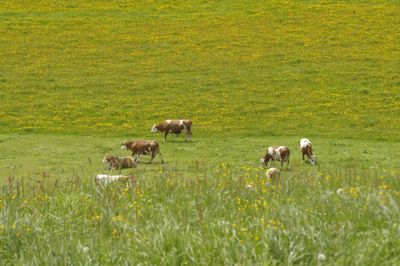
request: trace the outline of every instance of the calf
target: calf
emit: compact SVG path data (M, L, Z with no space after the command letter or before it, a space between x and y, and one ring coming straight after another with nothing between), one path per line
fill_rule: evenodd
M312 165L315 165L316 163L316 157L313 155L312 146L311 142L306 138L302 138L299 143L299 147L302 154L302 159L304 163L305 158L305 154Z
M121 157L110 155L107 154L103 159L103 163L107 163L108 165L108 170L114 169L118 169L133 168L137 167L137 162L135 158L131 157Z
M279 177L280 175L280 170L276 168L272 167L273 168L269 168L266 172L266 177L269 178Z
M166 141L166 138L169 133L180 134L183 130L186 134L186 138L185 141L191 141L192 139L192 121L190 120L185 119L183 120L166 120L163 122L158 124L154 124L151 130L152 133L159 132L163 132L164 134L164 141Z
M265 165L266 166L267 166L269 161L272 161L275 165L275 161L277 160L281 162L281 167L283 167L283 163L287 161L287 168L289 167L290 151L288 147L284 146L272 146L270 147L269 147L265 156L260 161L261 166Z
M138 163L141 155L151 155L151 157L150 164L154 158L157 154L159 154L161 158L161 162L164 163L164 161L161 153L160 150L159 144L155 141L151 140L152 141L146 140L134 140L130 141L124 141L121 145L121 149L129 150L132 151L132 156L136 156Z

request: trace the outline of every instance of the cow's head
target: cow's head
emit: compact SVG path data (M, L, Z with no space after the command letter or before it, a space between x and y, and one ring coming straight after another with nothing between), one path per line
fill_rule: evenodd
M125 145L127 145L127 141L126 140L122 142L121 145L121 150L127 150L127 146Z
M316 158L313 154L309 160L312 165L315 165L317 162Z
M111 155L107 154L104 156L102 163L103 162L104 163L108 163L113 160L115 159L115 157Z
M157 126L158 125L154 124L151 130L152 133L155 133L159 131Z

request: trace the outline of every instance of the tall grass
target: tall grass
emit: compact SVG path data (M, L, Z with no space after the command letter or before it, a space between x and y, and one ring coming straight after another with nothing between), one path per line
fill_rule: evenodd
M197 164L194 177L183 173L172 167L167 167L152 178L140 180L138 185L117 183L106 186L97 185L90 179L75 177L61 180L44 177L36 182L25 180L16 181L11 179L1 189L0 240L1 244L0 259L3 264L140 264L150 265L181 264L232 264L237 263L249 265L260 264L289 264L374 265L378 264L393 265L399 263L400 215L399 204L399 177L392 175L372 175L366 172L359 176L322 174L303 175L297 170L284 171L281 179L269 181L264 178L264 171L254 167L236 167L223 163L212 168ZM318 255L325 257L325 261L318 261Z

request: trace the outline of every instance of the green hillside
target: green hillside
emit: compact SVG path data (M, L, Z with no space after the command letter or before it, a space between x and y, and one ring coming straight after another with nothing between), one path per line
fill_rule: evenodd
M241 135L304 135L391 140L399 140L400 122L399 88L400 49L399 26L400 6L396 1L319 2L315 1L282 2L266 1L144 1L133 3L102 1L83 4L78 1L36 1L32 3L24 1L9 1L0 3L0 97L2 101L0 133L18 132L129 135L140 136L147 132L153 123L168 118L188 117L194 120L197 133Z

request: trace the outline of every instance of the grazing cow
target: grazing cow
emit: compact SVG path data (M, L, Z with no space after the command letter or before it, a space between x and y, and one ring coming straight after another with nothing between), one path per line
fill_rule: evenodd
M276 168L272 167L273 168L269 168L266 172L266 177L268 178L272 178L279 177L280 175L280 170Z
M316 163L316 158L313 154L312 149L312 145L310 141L306 138L302 138L299 143L299 147L302 154L302 159L304 163L305 155L306 155L309 161L312 165L315 165Z
M152 133L161 132L165 133L164 134L164 141L166 141L166 138L169 133L180 134L183 130L186 134L186 138L185 141L191 141L192 139L192 120L188 120L184 119L186 120L166 120L163 122L158 124L154 124L151 130Z
M108 184L116 181L129 182L132 184L137 184L136 177L134 176L115 175L114 175L99 174L95 176L95 182L97 183Z
M137 167L137 162L135 158L131 157L120 157L107 154L103 159L103 163L107 163L108 164L108 168L109 170L114 169L118 169L133 168Z
M272 146L270 147L269 147L265 156L260 161L261 166L265 165L266 167L269 161L273 161L274 165L276 160L281 162L281 167L283 167L283 164L286 160L287 164L287 168L289 167L290 151L288 147L284 146Z
M151 140L152 141L146 140L134 140L130 141L124 141L121 146L121 149L129 150L132 151L132 156L136 156L138 163L141 155L151 155L151 157L150 164L154 158L157 154L159 154L161 158L161 162L164 163L164 161L161 153L160 150L159 144L155 141Z

